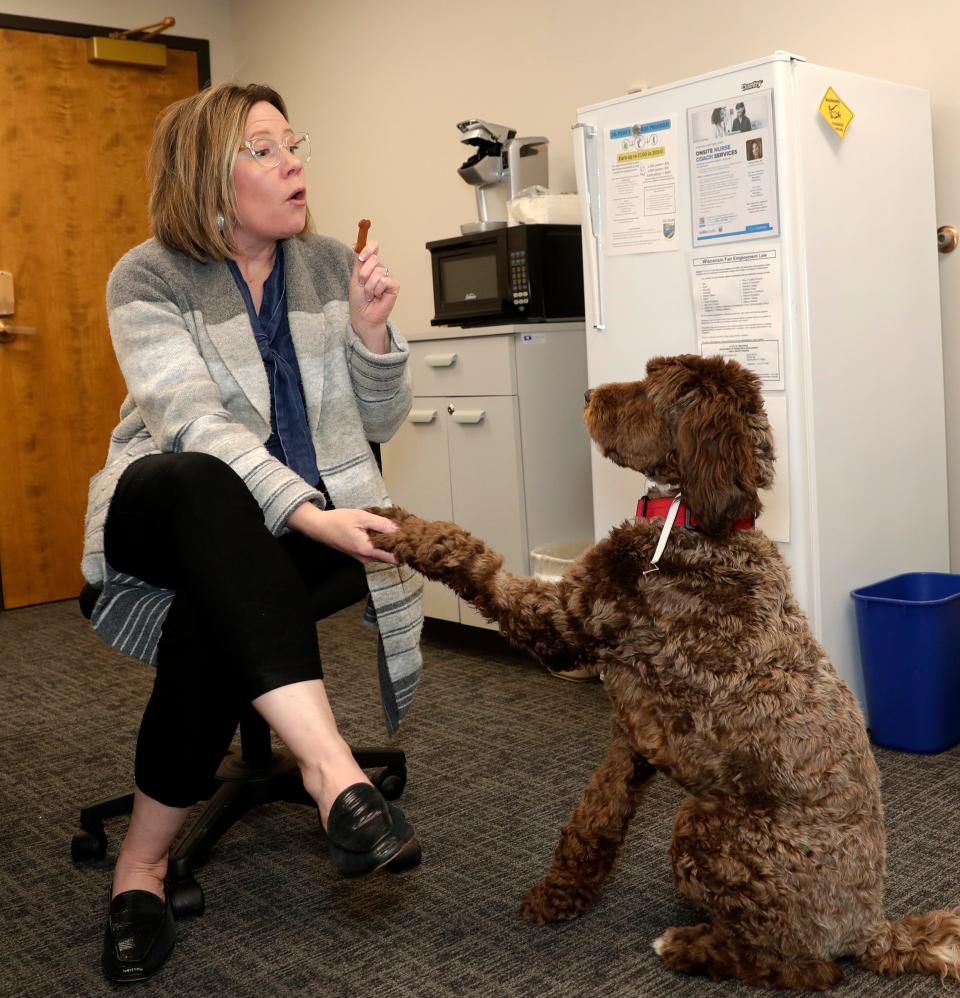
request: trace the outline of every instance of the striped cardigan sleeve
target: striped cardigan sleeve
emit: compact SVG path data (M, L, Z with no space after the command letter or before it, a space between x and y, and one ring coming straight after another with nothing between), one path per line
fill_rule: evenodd
M289 514L303 502L320 498L320 493L267 452L263 444L270 427L260 436L234 418L224 405L219 386L215 383L194 339L190 313L180 310L175 293L156 272L129 258L116 267L108 284L108 317L114 349L132 401L157 448L163 452L199 451L219 458L238 473L262 508L268 529L279 534Z
M411 374L408 367L409 345L392 322L388 321L389 346L386 354L377 354L368 349L352 328L347 293L355 259L352 249L335 240L320 237L296 246L296 251L305 254L308 266L324 298L323 313L327 328L339 337L345 357L355 402L367 439L374 442L384 442L390 439L399 428L411 407L413 394Z

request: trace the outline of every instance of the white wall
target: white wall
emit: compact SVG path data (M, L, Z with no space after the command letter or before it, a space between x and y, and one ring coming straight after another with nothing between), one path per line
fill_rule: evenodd
M475 218L473 192L455 173L470 151L459 142L456 121L475 115L550 138L551 188L574 189L570 127L578 107L617 95L640 83L656 85L786 49L818 63L926 88L932 95L939 223L960 224L960 93L955 70L960 8L955 0L872 0L809 0L801 5L779 2L683 0L669 5L645 0L368 0L363 4L341 0L218 0L165 2L162 9L144 0L29 0L17 3L0 0L4 12L85 22L138 26L170 13L178 19L175 33L210 39L213 79L261 80L275 85L287 99L295 126L310 131L315 150L309 173L311 208L319 229L351 243L359 217L370 217L388 263L404 282L396 317L403 330L425 329L433 312L427 240L457 234L460 223ZM952 565L960 572L960 253L940 257L952 535ZM909 123L891 122L891 156L909 137ZM891 469L891 481L910 481L910 468Z
M272 82L287 98L296 126L311 131L316 152L309 169L311 206L319 229L351 242L359 216L371 217L388 263L404 282L396 317L404 330L425 329L433 312L427 240L458 234L459 223L476 218L472 191L455 173L471 150L459 143L456 121L475 116L515 127L520 134L544 134L550 138L551 188L573 190L571 126L579 107L623 93L640 83L658 85L784 49L821 64L925 88L932 95L939 223L960 224L960 90L955 71L960 9L955 0L872 0L809 0L801 5L750 0L683 0L670 4L640 0L401 0L370 2L286 0L280 17L260 0L232 0L238 77ZM960 253L940 256L952 534L952 565L960 572ZM909 138L909 123L890 122L890 155ZM891 489L910 480L910 468L891 469Z

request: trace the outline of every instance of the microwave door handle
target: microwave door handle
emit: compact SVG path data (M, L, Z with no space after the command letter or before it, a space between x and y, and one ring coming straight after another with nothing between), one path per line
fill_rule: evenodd
M605 329L602 284L601 262L603 257L602 218L599 202L600 181L599 164L599 153L596 140L597 127L584 122L579 122L571 126L572 130L580 130L582 140L574 145L577 176L583 178L582 195L591 233L591 239L587 241L588 269L592 278L591 282L594 311L594 329L601 331Z

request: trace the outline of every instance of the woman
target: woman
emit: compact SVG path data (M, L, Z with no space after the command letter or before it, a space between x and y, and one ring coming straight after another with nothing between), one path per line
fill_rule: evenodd
M269 87L227 84L175 103L163 114L149 153L153 238L125 254L108 283L109 322L115 351L128 388L104 467L91 481L83 564L85 577L103 590L92 617L97 632L113 645L157 666L154 689L140 726L135 759L136 792L130 826L117 856L103 955L103 971L112 981L140 980L156 971L171 951L176 930L164 889L168 850L193 804L203 796L234 734L241 709L250 702L296 756L306 790L316 801L332 858L345 876L414 865L421 854L410 824L371 785L340 735L324 688L315 628L318 607L346 607L369 592L380 630L382 682L388 726L395 730L409 705L419 676L420 580L370 544L367 532L392 526L362 508L388 500L370 444L391 437L411 406L407 345L387 321L400 289L371 240L359 255L331 239L310 235L303 164L309 157L309 138L290 128L283 99Z
M711 114L711 122L714 127L714 137L721 138L725 136L729 133L729 114L728 109L724 106L719 106L714 108Z

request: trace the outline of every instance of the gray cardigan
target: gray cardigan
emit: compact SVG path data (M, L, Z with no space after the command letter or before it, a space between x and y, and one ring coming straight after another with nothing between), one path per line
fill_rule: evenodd
M128 252L113 269L107 288L108 317L114 349L128 389L103 467L90 481L82 569L86 580L104 588L91 617L95 629L110 645L153 665L162 624L174 594L113 570L104 557L103 530L113 491L123 470L139 457L160 452L198 451L217 456L240 475L263 510L266 526L276 535L282 533L288 515L303 502L325 503L318 491L269 454L264 446L270 432L270 388L240 292L224 262L199 262L170 251L151 239ZM368 443L388 440L404 420L412 401L407 344L391 326L391 351L381 356L370 352L352 331L346 299L354 255L348 247L325 237L311 236L284 243L286 288L290 329L302 377L306 408L321 477L335 506L345 509L390 503ZM380 683L388 727L393 732L408 709L420 675L421 579L415 572L378 562L365 567L382 643Z

